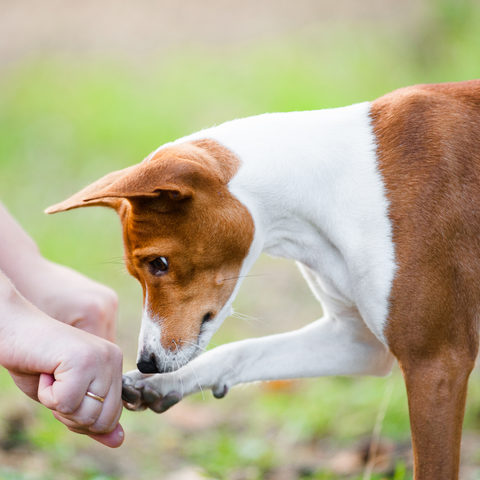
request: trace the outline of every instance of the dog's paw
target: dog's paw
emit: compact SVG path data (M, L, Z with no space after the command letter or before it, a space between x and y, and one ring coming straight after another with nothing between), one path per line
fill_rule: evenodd
M157 413L162 413L166 411L181 400L183 396L180 392L167 388L163 384L160 390L155 386L156 382L151 379L145 379L136 383L135 388L136 390L141 392L141 401L145 408L149 408ZM164 394L160 393L161 390Z
M127 372L123 377L123 384L122 397L125 408L135 411L140 411L149 408L157 413L163 413L181 400L184 396L207 389L211 389L213 394L217 398L223 398L228 392L229 388L224 378L220 378L216 383L202 382L193 371L193 369L181 369L174 372L160 374L146 375L136 371Z
M134 411L141 411L148 408L148 402L145 401L143 397L143 393L142 389L137 388L136 384L141 381L157 375L143 374L137 370L133 370L124 374L122 378L122 398L125 408Z
M170 382L172 374L164 374L144 375L137 371L132 371L123 375L122 384L122 398L126 409L134 411L141 411L149 408L157 413L163 413L182 399L183 395L175 389L176 382Z
M125 408L132 411L139 411L144 410L148 407L144 403L142 399L142 392L135 388L135 383L139 380L134 378L131 374L137 372L130 372L122 376L122 397L123 403Z

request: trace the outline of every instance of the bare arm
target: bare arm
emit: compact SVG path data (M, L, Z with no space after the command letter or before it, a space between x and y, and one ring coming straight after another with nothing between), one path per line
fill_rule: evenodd
M113 341L115 332L116 296L112 290L89 279L75 271L49 261L42 257L35 243L0 203L0 364L8 370L16 384L24 393L53 410L54 416L74 432L86 434L106 445L116 447L123 442L123 432L118 422L121 412L121 380L122 356L119 348L107 340ZM88 390L106 399L104 404L85 395Z

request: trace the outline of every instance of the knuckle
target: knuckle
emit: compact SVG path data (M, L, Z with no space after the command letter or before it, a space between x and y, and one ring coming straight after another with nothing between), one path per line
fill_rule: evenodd
M106 320L108 314L107 310L100 299L96 298L94 299L90 299L85 305L85 313L87 317L102 322Z
M87 348L74 352L73 353L75 357L75 361L79 369L86 371L96 367L96 353L94 347L87 346Z
M103 322L112 321L118 308L118 296L114 291L107 287L103 287L101 291L95 295L93 295L85 302L84 307L86 316L97 321Z
M121 375L123 360L123 354L119 346L109 342L105 342L101 351L99 349L97 352L100 357L100 361L104 364L108 365L116 371L118 370L120 375Z
M142 402L135 403L131 403L129 402L124 400L123 403L123 405L127 410L132 411L142 411L146 409L148 407Z
M99 343L96 348L96 352L100 359L102 361L110 363L114 362L115 363L121 362L123 358L122 350L116 345L105 340L101 339Z
M76 428L71 426L67 426L67 427L71 432L79 434L87 434L88 432L89 431L84 429L78 428Z
M74 421L80 426L84 427L88 427L95 424L95 423L97 419L93 417L78 417L80 418L76 418L72 421Z
M114 429L116 425L109 423L101 422L97 422L95 423L89 427L89 431L96 434L105 433L109 433L114 430Z
M61 403L57 403L54 408L55 411L64 416L72 415L75 411L75 409L71 406Z
M112 289L108 288L107 287L106 301L110 310L114 312L116 312L118 308L119 301L118 299L118 295Z
M112 349L111 355L114 362L119 363L121 364L123 361L123 353L121 349L118 345L112 344L110 345L112 345L111 349Z

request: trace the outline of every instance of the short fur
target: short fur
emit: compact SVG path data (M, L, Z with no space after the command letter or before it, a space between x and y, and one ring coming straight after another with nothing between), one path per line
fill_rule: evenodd
M458 478L460 439L468 378L478 352L478 299L480 295L480 81L455 84L425 85L399 90L372 102L332 110L270 114L233 121L195 134L159 148L141 164L106 176L48 212L101 204L116 209L123 222L127 269L143 284L144 302L138 364L144 371L148 362L162 375L147 376L135 370L124 376L124 397L128 408L165 411L184 395L209 387L220 398L234 385L252 381L328 375L388 374L395 357L399 362L407 384L415 461L415 479L449 480ZM223 345L196 358L228 314L243 277L262 251L296 260L324 310L324 317L297 331ZM159 256L169 259L169 272L155 278L148 263ZM193 368L179 368L191 359Z

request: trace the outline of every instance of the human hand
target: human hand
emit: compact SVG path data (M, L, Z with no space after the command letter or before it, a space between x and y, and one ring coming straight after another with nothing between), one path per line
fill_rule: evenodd
M4 288L8 282L0 282L0 364L7 368L18 387L29 396L52 410L55 417L74 432L85 434L110 447L120 446L123 441L123 431L118 422L122 411L121 391L122 375L122 355L120 349L115 345L98 337L59 322L45 315L24 299L10 286L10 290ZM87 396L87 390L106 399L103 403Z
M0 268L13 283L20 294L49 316L67 324L109 340L113 342L115 331L115 318L117 306L117 298L115 293L110 289L91 280L77 272L49 261L42 257L34 242L0 203Z
M118 302L115 292L109 288L96 282L69 268L49 261L39 255L31 255L28 261L28 268L24 268L25 274L16 278L14 282L20 293L42 311L51 317L62 322L106 339L113 342L115 338L115 320Z

